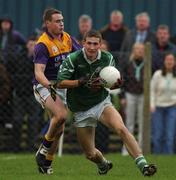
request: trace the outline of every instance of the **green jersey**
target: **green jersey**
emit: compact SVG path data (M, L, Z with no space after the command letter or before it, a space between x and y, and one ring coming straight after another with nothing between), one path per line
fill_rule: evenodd
M87 58L85 53L84 48L83 49L70 54L63 62L58 73L58 81L67 80L76 80L81 78L82 77L88 76L94 78L98 77L99 75L100 70L106 66L115 66L115 62L112 55L109 52L101 51L99 49L97 59L93 61L91 61ZM84 86L78 86L80 87L72 88L68 88L67 91L67 103L69 108L72 112L85 111L104 100L108 95L108 91L104 88L98 89L99 90L94 90L88 87Z

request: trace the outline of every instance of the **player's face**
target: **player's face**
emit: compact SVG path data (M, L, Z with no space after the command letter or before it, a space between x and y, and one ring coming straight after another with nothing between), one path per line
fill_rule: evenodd
M53 14L52 17L51 21L47 21L46 24L46 25L48 29L48 30L52 35L57 36L63 33L64 29L64 25L63 16L60 14Z
M83 44L83 45L85 49L86 54L89 59L92 60L96 59L96 58L98 54L98 50L99 50L101 45L100 40L99 38L93 37L87 37Z

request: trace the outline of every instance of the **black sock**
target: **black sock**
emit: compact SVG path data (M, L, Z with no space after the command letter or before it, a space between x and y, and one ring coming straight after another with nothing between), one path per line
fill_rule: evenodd
M46 166L51 166L52 161L50 160L46 160L45 162Z

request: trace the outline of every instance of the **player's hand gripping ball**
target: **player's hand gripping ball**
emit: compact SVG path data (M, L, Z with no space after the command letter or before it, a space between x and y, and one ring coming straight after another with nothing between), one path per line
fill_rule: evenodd
M102 81L104 87L109 88L113 87L115 83L117 83L121 78L120 72L113 66L107 66L103 68L100 72L100 74L99 74Z

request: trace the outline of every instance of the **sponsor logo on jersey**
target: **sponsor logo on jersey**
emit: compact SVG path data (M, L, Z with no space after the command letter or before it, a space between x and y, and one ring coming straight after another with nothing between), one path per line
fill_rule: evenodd
M82 64L78 65L79 68L85 68L85 65L80 65Z
M58 48L55 46L53 46L52 49L53 53L57 53L58 52Z

